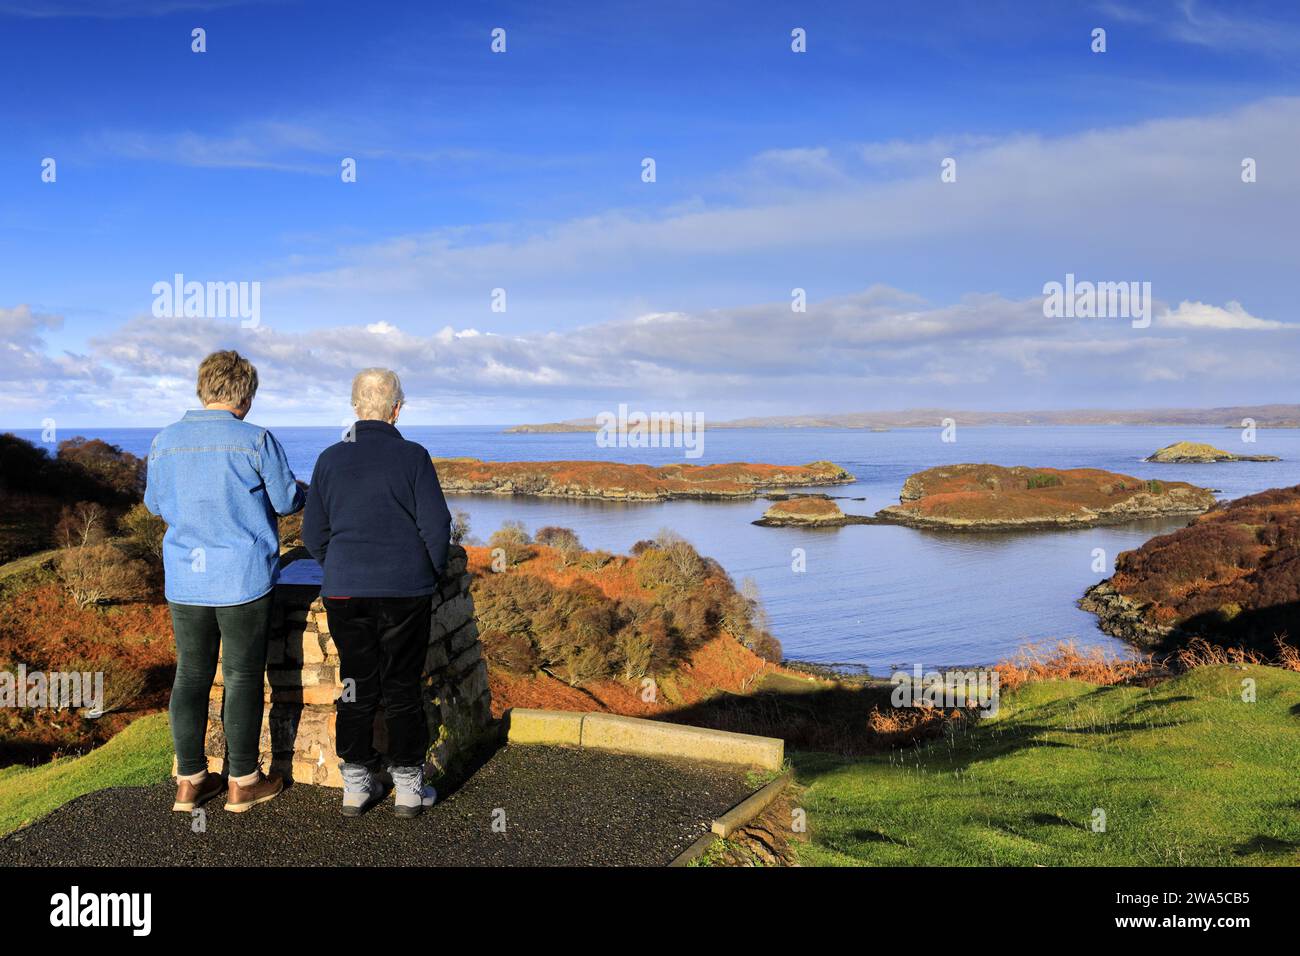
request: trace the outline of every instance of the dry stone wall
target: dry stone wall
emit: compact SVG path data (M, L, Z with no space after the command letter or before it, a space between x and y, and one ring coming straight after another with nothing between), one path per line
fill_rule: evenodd
M339 661L317 585L282 583L276 589L267 666L266 703L260 749L263 769L275 769L294 781L336 787L342 784L335 747L335 702L344 690L339 674ZM423 676L425 707L432 743L427 760L435 772L447 772L492 726L490 691L474 614L465 550L453 545L447 570L432 605L428 647ZM210 770L225 770L225 739L220 718L224 692L219 669L210 699L206 748ZM386 747L382 709L376 719L376 744L382 753Z

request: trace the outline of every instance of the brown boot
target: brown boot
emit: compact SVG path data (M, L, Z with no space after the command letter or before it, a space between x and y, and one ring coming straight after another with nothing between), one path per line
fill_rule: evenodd
M279 794L283 788L283 778L279 773L263 774L259 769L257 781L247 786L240 786L232 777L229 782L225 809L232 812L243 812L255 805L269 801Z
M173 807L173 811L184 812L189 812L222 792L225 788L225 779L219 774L209 772L201 783L195 784L183 779L178 780L177 793Z

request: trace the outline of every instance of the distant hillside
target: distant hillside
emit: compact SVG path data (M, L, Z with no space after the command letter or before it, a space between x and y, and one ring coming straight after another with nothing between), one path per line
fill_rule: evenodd
M847 428L880 429L912 427L938 427L945 418L953 418L958 424L972 426L1052 425L1184 425L1240 428L1243 419L1250 418L1261 428L1300 428L1300 404L1273 404L1256 406L1234 406L1200 409L1161 408L1128 410L1093 409L1042 411L966 411L936 408L886 411L754 417L707 423L708 428ZM598 428L594 418L551 423L519 425L506 429L506 433L595 432Z

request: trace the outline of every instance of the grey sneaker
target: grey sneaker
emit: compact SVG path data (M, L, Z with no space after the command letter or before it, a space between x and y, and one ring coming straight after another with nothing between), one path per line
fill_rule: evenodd
M342 763L341 768L344 784L344 790L341 814L345 817L359 817L387 795L387 787L383 780L363 765Z
M426 808L433 805L437 796L435 788L424 783L423 767L391 767L390 772L394 780L395 800L395 816L408 819L416 817Z

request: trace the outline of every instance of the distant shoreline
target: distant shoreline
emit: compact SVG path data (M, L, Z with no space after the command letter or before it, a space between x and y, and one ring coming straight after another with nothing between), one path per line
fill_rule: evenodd
M1106 426L1243 428L1243 420L1249 419L1256 428L1300 428L1300 404L1270 404L1253 406L1235 406L1198 409L1174 409L1164 408L1121 410L1097 409L989 412L934 409L913 409L888 412L865 412L740 418L704 424L708 429L858 429L868 431L886 431L895 429L943 427L949 420L963 427ZM506 434L577 433L602 431L595 419L514 425L503 429Z

